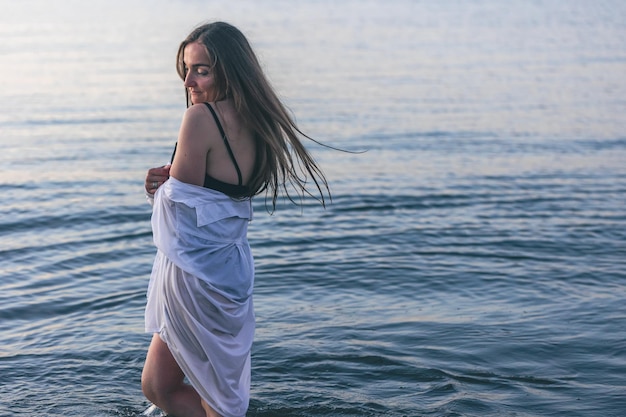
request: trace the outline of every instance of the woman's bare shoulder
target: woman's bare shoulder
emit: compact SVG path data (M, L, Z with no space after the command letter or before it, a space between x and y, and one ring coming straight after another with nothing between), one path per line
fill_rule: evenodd
M218 129L205 103L200 103L199 104L195 104L186 109L181 125L181 133L182 133L191 137L202 138L211 142L221 137Z
M192 123L198 123L207 122L210 120L206 117L210 114L205 103L200 103L198 104L194 104L187 108L184 113L183 118L183 122Z

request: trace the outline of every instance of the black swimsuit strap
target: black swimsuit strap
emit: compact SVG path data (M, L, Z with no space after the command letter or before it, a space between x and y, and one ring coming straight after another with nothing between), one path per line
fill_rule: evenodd
M174 149L171 156L170 163L171 164L173 163L177 148L177 143L176 141L174 148Z
M233 152L230 146L223 128L214 109L210 104L205 102L204 104L208 107L215 121L221 135L224 143L235 168L237 172L238 178L238 185L242 185L242 175L239 167L237 163Z

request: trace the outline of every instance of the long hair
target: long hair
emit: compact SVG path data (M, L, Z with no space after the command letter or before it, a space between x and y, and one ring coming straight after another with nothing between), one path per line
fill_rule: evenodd
M318 142L306 135L301 131L277 96L263 72L259 62L247 39L237 28L225 22L215 22L200 26L193 31L189 35L180 45L177 56L177 71L180 77L185 80L184 49L188 44L196 42L204 45L213 67L216 93L215 100L232 99L236 109L254 135L256 150L256 159L254 173L249 182L250 196L266 191L271 197L274 211L279 193L283 191L289 200L295 202L290 191L296 191L301 198L305 194L315 198L325 207L325 193L330 199L330 193L325 176L301 142L299 136ZM308 187L312 182L317 191L314 195ZM187 106L191 102L187 91Z

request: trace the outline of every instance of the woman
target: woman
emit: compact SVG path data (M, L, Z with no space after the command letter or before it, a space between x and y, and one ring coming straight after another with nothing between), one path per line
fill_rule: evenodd
M312 195L306 186L313 182L318 200L324 205L324 192L329 192L325 178L300 141L298 136L303 136L270 86L249 43L240 31L227 23L217 22L198 27L180 45L177 56L177 72L184 81L188 107L184 115L171 165L149 169L144 187L153 203L152 228L157 251L150 282L146 310L146 331L153 333L142 376L142 388L147 398L164 411L177 417L194 416L242 417L248 409L250 380L250 352L254 331L254 316L252 298L254 267L246 235L248 222L252 219L251 197L263 192L271 195L273 211L280 190L291 200L290 191Z

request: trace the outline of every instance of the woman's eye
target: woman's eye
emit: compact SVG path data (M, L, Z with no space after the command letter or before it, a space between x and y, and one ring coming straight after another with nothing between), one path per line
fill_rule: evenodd
M186 76L191 72L189 71L193 72L193 74L201 76L206 76L210 75L210 71L206 68L198 67L194 67L190 68L185 66L183 69L184 71L185 76Z

